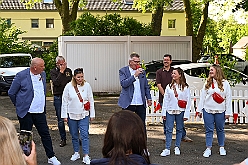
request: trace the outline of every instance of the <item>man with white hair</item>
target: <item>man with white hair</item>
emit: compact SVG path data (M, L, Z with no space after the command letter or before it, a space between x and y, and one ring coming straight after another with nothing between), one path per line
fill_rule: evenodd
M54 103L54 107L55 107L58 124L58 127L61 139L60 143L60 147L64 147L66 144L66 136L65 125L63 120L61 117L61 113L62 97L63 91L67 83L71 81L72 77L72 72L70 68L67 68L67 64L63 56L57 56L56 59L56 67L54 68L50 71L51 79L53 83L53 87Z

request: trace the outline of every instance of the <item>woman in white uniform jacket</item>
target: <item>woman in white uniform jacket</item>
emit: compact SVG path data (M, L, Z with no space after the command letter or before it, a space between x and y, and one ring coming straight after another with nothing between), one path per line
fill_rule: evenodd
M174 120L176 123L176 133L175 150L175 155L180 155L180 145L182 137L182 133L184 125L184 121L189 120L191 102L190 91L190 90L186 81L183 70L180 68L175 68L172 72L172 83L167 85L165 92L162 109L162 116L165 121L166 119L166 144L165 148L161 154L159 155L163 156L167 156L170 155L170 150L172 138L172 134L174 125Z
M86 164L90 164L90 159L88 155L89 153L89 121L93 120L95 117L95 113L93 95L91 87L89 83L84 80L84 77L83 68L79 68L74 70L74 75L71 82L67 84L63 92L62 101L61 119L62 118L64 118L64 121L68 122L70 133L72 137L73 148L75 153L72 155L71 160L74 161L80 158L79 149L79 139L78 130L80 130L80 134L82 141L82 149L84 157L83 158L83 162ZM86 109L84 105L86 102L90 102L90 106L88 110ZM76 91L75 87L77 87L78 91Z
M228 119L232 113L232 94L230 86L228 82L225 78L224 74L220 66L215 64L210 67L210 69L209 76L201 91L200 99L197 110L199 117L202 117L202 112L203 114L204 123L205 127L206 145L207 149L204 151L203 156L208 158L211 154L211 150L213 139L214 127L216 127L217 136L219 147L220 145L219 151L221 156L225 156L226 155L226 151L224 148L225 136L224 127L225 123L225 119ZM213 96L214 92L216 95L216 93L220 95L221 99L216 99L214 100ZM220 103L220 100L224 101Z

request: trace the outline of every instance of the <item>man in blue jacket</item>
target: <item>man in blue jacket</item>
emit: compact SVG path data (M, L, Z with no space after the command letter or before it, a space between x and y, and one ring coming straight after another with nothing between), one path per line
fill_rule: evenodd
M55 165L59 165L61 164L57 159L53 150L51 137L49 131L47 123L45 111L46 101L46 75L44 71L45 66L44 60L40 58L34 58L31 63L29 68L19 72L16 75L8 92L9 97L16 108L17 115L20 125L20 130L24 130L31 131L33 126L35 126L41 138L46 154L48 158L48 163Z
M142 120L145 127L146 111L146 104L151 107L152 101L150 91L148 83L145 72L142 68L139 68L140 62L140 57L137 53L133 53L130 55L129 62L129 66L126 66L120 69L119 72L120 83L122 88L120 96L118 101L118 105L123 109L125 110L129 110L135 112Z

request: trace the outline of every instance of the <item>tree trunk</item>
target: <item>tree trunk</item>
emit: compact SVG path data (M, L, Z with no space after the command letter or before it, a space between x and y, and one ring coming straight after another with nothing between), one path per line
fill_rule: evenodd
M71 22L76 20L77 16L77 15L79 0L73 1L73 3L71 8L70 10L69 1L67 0L61 0L63 1L58 0L54 0L55 5L60 15L62 22L62 34L64 34L70 30L70 24Z
M190 4L190 0L183 0L185 9L186 21L186 36L192 36L192 61L195 62L200 58L200 53L202 49L203 41L203 39L205 35L206 25L207 25L208 11L209 1L204 3L204 7L203 10L200 24L198 30L197 35L194 35L193 29L192 12Z
M161 32L162 21L163 15L163 5L165 4L160 5L162 6L158 6L154 13L152 15L151 27L153 32L153 35L158 36L160 36Z

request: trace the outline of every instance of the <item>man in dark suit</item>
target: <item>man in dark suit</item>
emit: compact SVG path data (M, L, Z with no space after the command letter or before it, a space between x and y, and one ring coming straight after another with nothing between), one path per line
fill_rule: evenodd
M137 53L133 53L130 55L129 62L129 66L126 66L120 69L119 72L120 83L122 88L120 96L118 101L118 105L123 109L132 111L139 115L145 126L146 112L146 104L151 107L152 102L148 83L145 72L142 68L139 68L140 62L140 57Z
M16 108L17 115L20 125L20 130L24 130L31 131L33 126L35 126L41 138L46 154L48 158L48 163L55 165L59 165L61 164L57 159L53 150L52 142L47 123L45 111L46 97L46 75L44 71L45 66L44 60L40 58L34 58L31 63L29 68L19 72L16 75L8 92L9 97Z

